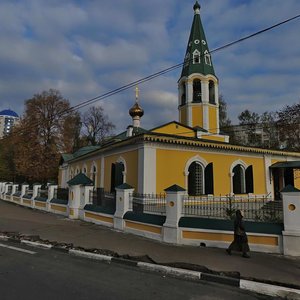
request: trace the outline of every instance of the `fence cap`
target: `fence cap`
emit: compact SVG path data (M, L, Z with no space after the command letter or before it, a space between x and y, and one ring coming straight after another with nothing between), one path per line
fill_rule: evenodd
M166 192L173 192L186 191L186 190L178 185L175 184L165 189Z
M66 183L71 186L78 185L92 185L93 183L93 181L84 174L82 173L80 173L78 174Z
M123 190L127 189L131 189L135 188L126 183L124 183L116 187L116 189L125 189Z
M283 188L280 192L282 193L295 192L300 192L300 190L291 185L287 185L287 186Z

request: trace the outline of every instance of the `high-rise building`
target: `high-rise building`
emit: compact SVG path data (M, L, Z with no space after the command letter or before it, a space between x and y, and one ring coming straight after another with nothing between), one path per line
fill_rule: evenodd
M20 118L19 117L17 113L9 109L5 109L7 110L2 110L0 113L0 139L1 139L6 135L10 133L13 127L14 126L19 123Z

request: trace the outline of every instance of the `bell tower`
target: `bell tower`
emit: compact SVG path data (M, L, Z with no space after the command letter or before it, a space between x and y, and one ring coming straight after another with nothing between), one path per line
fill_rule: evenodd
M184 64L182 68L181 76L178 82L179 122L191 127L201 127L210 134L219 135L219 114L218 91L218 79L215 74L213 65L210 53L200 17L200 5L197 0L193 8L194 12L194 16L189 38L184 60Z

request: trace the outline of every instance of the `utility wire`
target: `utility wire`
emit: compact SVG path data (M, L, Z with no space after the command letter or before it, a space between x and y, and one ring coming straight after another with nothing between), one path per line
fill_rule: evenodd
M118 93L122 92L135 86L146 82L163 75L181 67L188 62L185 59L185 61L172 66L152 74L132 82L127 84L108 92L103 94L81 102L80 103L58 113L58 118L68 113L82 108L93 103L97 102L112 96ZM285 20L263 29L254 33L241 38L232 42L226 44L210 51L209 54L217 52L225 49L237 44L271 30L284 24L292 21L299 18L300 14L296 15L296 16L289 18ZM27 129L25 125L24 127L14 132L21 132ZM37 124L31 124L30 127L39 125L39 121ZM201 56L204 57L203 53Z

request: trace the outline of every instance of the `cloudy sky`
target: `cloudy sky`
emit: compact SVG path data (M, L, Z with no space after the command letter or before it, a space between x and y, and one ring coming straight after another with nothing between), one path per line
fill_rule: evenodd
M74 105L166 68L182 62L193 18L193 8L194 0L113 0L0 0L0 110L10 108L22 116L25 100L30 98L35 94L51 88L57 89ZM220 91L227 103L229 116L236 123L238 114L246 108L260 113L279 109L285 105L298 102L300 98L300 41L299 37L300 18L271 31L222 51L214 53L212 57L216 74L220 81ZM201 8L201 16L210 50L294 16L300 13L300 0L200 0ZM145 111L145 115L142 120L142 127L150 128L166 122L178 119L177 106L177 83L181 69L174 71L140 85L140 102ZM124 129L132 122L127 112L134 102L134 87L97 103L103 106L111 121L117 125L116 132Z

